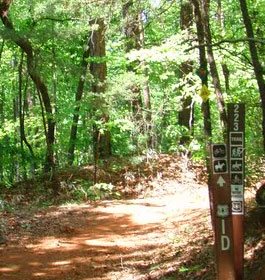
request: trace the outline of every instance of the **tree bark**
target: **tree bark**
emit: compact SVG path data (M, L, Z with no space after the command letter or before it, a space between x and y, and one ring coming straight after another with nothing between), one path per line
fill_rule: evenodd
M95 95L95 103L96 109L100 109L102 112L99 120L102 122L103 126L109 121L109 116L106 108L106 104L104 98L104 94L106 87L107 67L105 59L105 27L103 19L99 19L91 21L91 25L96 24L98 25L98 29L93 31L90 39L89 46L89 55L92 60L90 64L90 71L94 79L92 87L92 91ZM111 137L110 133L108 129L104 128L104 133L100 132L100 128L96 124L95 133L99 137L94 137L98 142L96 146L98 151L98 157L103 158L107 157L111 155Z
M211 215L212 223L213 228L214 226L214 219L215 213L213 213L213 190L211 186L211 180L210 173L211 175L210 158L210 148L212 133L211 121L211 117L210 104L208 99L207 102L202 102L202 108L204 119L204 128L206 155L206 163L208 178L208 183L209 189L208 187L210 206ZM194 10L195 20L197 32L197 39L200 46L199 49L199 53L200 69L204 69L206 72L206 76L205 81L201 83L208 86L208 71L206 54L206 50L204 44L205 40L204 35L204 31L201 16L200 4L199 4L198 0L192 0Z
M221 33L222 40L225 36L225 32L224 17L222 9L222 0L218 0L217 3L217 19L220 27ZM228 92L230 88L229 81L230 72L228 67L226 63L222 63L222 70L225 80L225 86L226 92Z
M186 127L188 129L189 133L188 135L184 136L181 137L180 142L181 145L190 143L193 128L194 120L194 110L193 106L192 97L190 96L183 96L182 101L182 111L179 112L179 124ZM182 3L180 12L181 16L180 26L182 30L187 30L189 33L189 30L192 24L193 18L193 13L192 6L190 1L184 3ZM192 72L192 63L191 61L187 61L183 63L182 63L180 67L181 74L180 72L180 74L181 78L185 78L185 76Z
M264 71L259 59L258 52L256 46L255 41L251 40L249 40L249 48L253 65L253 67L256 78L258 85L262 107L262 124L263 146L263 150L265 153L265 82L263 77ZM245 27L247 36L249 38L254 38L254 35L252 23L249 14L247 5L246 0L239 0L241 10Z
M145 109L145 132L147 136L147 148L149 149L154 148L154 141L152 133L152 122L151 99L149 83L148 70L146 67L146 63L143 63L144 73L145 79L143 91L143 97ZM140 33L139 36L141 48L143 48L145 44L145 37L142 19L141 20L141 15L139 12L138 17L138 21Z
M74 112L71 129L69 144L68 153L68 164L72 166L74 159L74 154L76 142L78 126L78 123L80 115L79 113L80 111L80 102L82 98L84 90L84 86L86 81L86 77L88 65L89 49L89 43L90 39L87 39L87 43L86 43L85 47L81 64L81 68L79 80L77 90L75 96L75 105Z
M206 73L208 73L207 67L207 63L206 52L204 44L205 40L204 39L204 33L201 15L200 5L198 1L199 0L192 0L192 2L194 9L195 20L197 32L197 39L200 47L199 48L199 55L200 67L201 69L205 69ZM204 133L206 140L207 143L212 135L211 118L209 99L207 102L203 102L202 105L202 109L204 117ZM206 86L208 86L208 83L207 74L205 82Z
M224 131L225 132L226 132L227 122L227 116L221 86L216 64L212 47L212 39L210 27L209 16L209 9L210 1L208 0L201 0L201 9L202 21L204 29L205 38L207 45L207 51L208 61L213 82L215 88L215 92L217 99L218 106L220 117L222 127Z
M53 112L49 95L47 87L42 79L35 69L35 64L34 53L33 48L29 40L18 33L15 29L12 22L8 16L9 8L13 0L4 0L0 2L0 16L3 23L8 32L6 36L19 46L27 55L27 64L28 72L31 78L35 84L37 89L40 93L42 98L46 114L47 123L46 146L47 144L46 154L45 165L44 167L45 171L49 171L55 168L54 153L55 129L55 122Z
M4 87L2 86L0 94L0 129L2 128L4 121ZM0 183L2 183L4 178L3 177L3 148L2 141L0 141ZM1 67L2 58L2 54L4 49L5 41L3 38L2 43L0 49L0 65Z
M138 133L134 133L137 135L132 135L132 139L135 143L134 144L138 147L138 141L137 137L139 133L147 133L147 147L151 147L153 140L151 137L151 124L152 116L151 112L150 91L148 79L148 74L149 73L145 72L146 80L146 84L144 85L143 96L140 88L138 85L134 85L131 89L132 93L131 106L132 118L138 128ZM140 50L144 43L144 31L142 26L139 12L133 10L135 2L133 0L129 0L126 4L123 5L123 17L125 22L124 29L124 33L126 38L125 47L125 51L128 53L133 50ZM127 65L127 71L136 72L134 67L131 65ZM144 106L146 109L145 119L144 117Z
M21 55L21 59L19 67L19 112L20 132L20 142L21 148L22 164L25 169L24 165L25 163L25 159L24 142L25 144L29 150L31 155L32 175L34 175L35 165L35 157L33 149L26 137L25 130L25 121L24 123L25 116L24 111L25 105L24 107L25 102L23 100L23 89L22 91L23 83L23 62L24 54L22 51ZM24 179L26 179L26 175L24 175ZM24 169L24 174L26 174L26 172Z

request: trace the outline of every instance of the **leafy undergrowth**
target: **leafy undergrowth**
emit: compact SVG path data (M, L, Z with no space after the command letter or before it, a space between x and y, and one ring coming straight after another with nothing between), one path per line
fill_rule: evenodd
M0 254L0 280L16 279L27 280L35 279L48 280L155 280L215 280L215 266L213 233L211 227L207 187L204 167L177 156L159 155L152 159L138 158L123 160L114 158L98 167L98 185L93 185L93 166L60 170L51 181L49 176L22 183L2 195ZM254 194L248 192L245 227L245 280L265 280L265 228L264 209L257 207L253 201Z
M192 170L195 180L205 182L206 180L206 171L202 164L190 162L187 158L181 158L180 156L158 155L155 154L152 158L141 156L127 158L123 158L112 157L108 160L102 160L97 168L97 184L93 184L94 178L94 166L92 165L77 167L72 166L58 171L54 174L46 174L33 179L17 183L9 189L3 189L0 195L0 208L6 208L10 209L23 206L35 206L39 207L65 203L65 202L95 200L102 199L142 197L159 192L164 185L160 183L165 179L170 179L180 181L186 177L185 172L188 168Z

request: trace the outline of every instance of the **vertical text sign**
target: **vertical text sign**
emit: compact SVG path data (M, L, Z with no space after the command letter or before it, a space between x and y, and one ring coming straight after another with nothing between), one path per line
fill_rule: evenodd
M224 144L213 144L211 147L211 154L212 170L211 183L213 198L213 206L214 220L216 253L217 277L218 280L235 280L234 264L233 241L232 223L231 208L231 199L229 171L229 163L227 157L227 146Z
M229 130L230 162L231 189L232 209L232 215L244 215L244 157L245 152L244 129L244 114L245 116L244 108L244 104L228 104L228 110Z
M229 142L229 152L230 168L229 172L231 177L231 189L232 211L232 215L234 243L235 262L236 276L236 280L243 280L243 236L244 235L243 228L244 206L244 170L245 162L244 158L245 152L245 108L244 104L228 104L228 120Z

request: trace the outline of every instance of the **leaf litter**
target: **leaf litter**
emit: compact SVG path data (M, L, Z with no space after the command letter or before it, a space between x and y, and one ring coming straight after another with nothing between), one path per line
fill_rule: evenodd
M30 208L28 200L23 204L27 194L19 194L22 205L19 209L1 211L1 224L4 237L0 245L0 280L29 280L33 279L50 280L165 280L212 280L216 278L215 271L214 240L211 224L205 170L202 164L193 163L178 156L160 155L154 162L142 161L138 164L120 163L117 159L101 168L99 178L101 182L112 183L121 194L121 198L96 201L85 201L81 203L63 203L44 208ZM245 275L247 280L265 280L264 260L265 237L264 226L264 213L249 203L246 219L245 266ZM88 179L93 176L90 166L74 170L65 170L58 174L57 181L69 182L77 178Z

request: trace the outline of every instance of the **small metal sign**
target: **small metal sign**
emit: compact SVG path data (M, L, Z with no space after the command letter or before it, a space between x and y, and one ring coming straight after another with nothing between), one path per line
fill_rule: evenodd
M242 159L243 157L243 145L234 145L236 146L231 146L230 149L230 155L231 159Z
M243 172L243 161L242 159L238 159L234 160L231 159L231 172Z
M239 185L243 186L243 174L241 173L235 173L231 174L231 183L235 185Z
M238 199L242 199L243 197L243 186L241 185L231 185L231 196L234 198Z
M232 201L232 209L233 213L237 213L238 212L239 214L243 212L243 201L240 201L237 197L236 201Z
M225 204L226 205L217 205L217 217L225 218L229 216L229 205Z
M227 160L213 160L213 166L214 166L213 170L215 174L227 173L228 169L227 168Z
M226 149L226 145L224 144L216 144L212 145L212 150L213 158L216 159L225 158L227 154Z
M230 132L230 146L238 146L238 145L242 147L244 142L244 137L243 132Z

